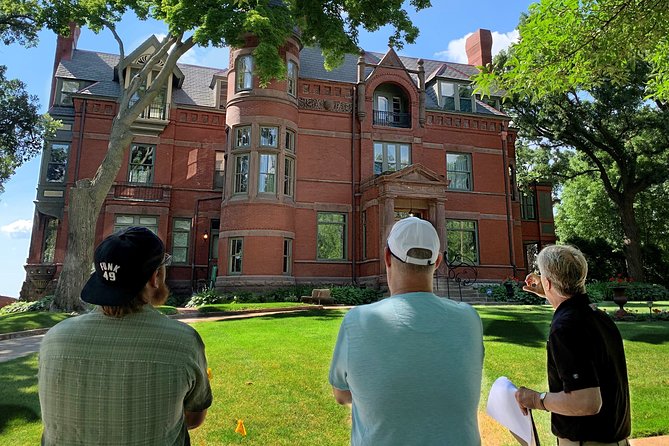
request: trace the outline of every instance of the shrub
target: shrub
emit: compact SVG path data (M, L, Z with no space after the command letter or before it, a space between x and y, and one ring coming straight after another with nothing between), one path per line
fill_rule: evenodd
M204 290L196 294L194 294L186 304L186 307L193 308L208 304L221 303L225 301L224 296L219 293L213 288L205 288Z
M165 304L165 305L175 307L183 307L189 302L190 298L188 295L176 295L170 294Z
M612 281L611 280L604 282L592 282L586 285L587 292L590 298L593 302L599 302L605 300L613 300L613 288L617 287L621 287L625 288L625 293L627 297L628 301L652 301L665 300L669 299L669 291L663 285L640 282L626 281L619 282L616 280Z
M0 309L0 315L9 314L28 312L48 311L53 300L53 296L50 295L36 301L18 301L4 307Z
M361 288L354 286L337 286L335 287L330 287L332 296L336 303L347 305L359 305L366 304L378 301L382 295L380 291L368 288Z
M545 298L536 295L522 290L524 282L516 279L510 278L512 279L507 279L500 284L492 284L482 285L478 287L479 292L485 293L488 297L497 302L506 302L520 304L538 305L546 303Z

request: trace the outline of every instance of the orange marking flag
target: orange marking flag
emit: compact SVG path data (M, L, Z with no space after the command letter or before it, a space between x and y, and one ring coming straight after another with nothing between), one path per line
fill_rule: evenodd
M240 434L245 437L247 434L242 418L237 421L237 426L235 430L235 432Z

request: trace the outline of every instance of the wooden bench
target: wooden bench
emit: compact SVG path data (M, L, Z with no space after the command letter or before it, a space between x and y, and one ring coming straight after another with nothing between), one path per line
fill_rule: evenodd
M313 289L311 295L311 296L301 296L301 302L306 303L323 305L321 304L335 304L334 300L331 295L331 289Z

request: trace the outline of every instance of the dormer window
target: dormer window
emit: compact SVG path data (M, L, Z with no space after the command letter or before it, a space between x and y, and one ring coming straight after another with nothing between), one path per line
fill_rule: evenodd
M472 93L474 88L469 84L464 84L447 81L439 81L439 95L440 105L442 109L447 110L459 111L471 113L476 111L474 97Z
M253 86L252 82L253 80L253 56L249 55L238 56L236 63L236 92L240 91L251 90Z
M73 105L72 94L87 86L91 84L91 82L69 79L60 79L60 86L57 97L55 103L56 105L65 106L69 107Z
M297 86L298 72L298 68L296 63L292 61L288 61L287 66L287 93L293 96L297 96Z
M167 108L168 88L171 88L171 82L167 82L161 89L148 107L140 114L140 118L154 119L167 120ZM150 85L153 79L153 77L158 75L158 71L153 71L148 73L145 83L143 83L133 95L129 102L129 107L131 107L140 99L140 95L146 90L146 85ZM126 79L126 89L130 84L131 80L140 72L140 68L131 68Z
M226 108L227 100L227 81L223 80L219 80L217 83L218 92L217 99L217 108L224 110Z

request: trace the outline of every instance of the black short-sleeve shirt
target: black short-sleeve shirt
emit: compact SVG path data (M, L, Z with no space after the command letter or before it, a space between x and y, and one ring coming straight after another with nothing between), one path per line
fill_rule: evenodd
M576 441L588 441L613 442L623 440L629 436L631 429L629 387L622 338L618 329L610 317L601 311L591 308L587 295L576 295L563 302L555 311L551 325L547 348L547 364L549 387L550 392L567 392L599 386L602 397L602 407L598 414L590 416L566 416L553 413L551 417L552 431L556 436Z

